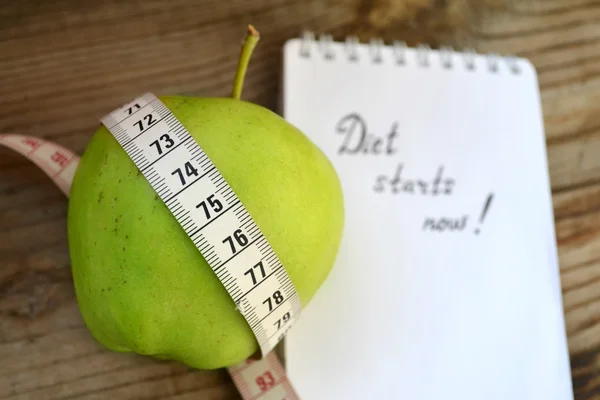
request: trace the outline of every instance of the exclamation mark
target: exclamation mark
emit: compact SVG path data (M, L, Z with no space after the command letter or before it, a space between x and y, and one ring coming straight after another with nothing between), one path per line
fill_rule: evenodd
M488 211L491 204L493 198L493 194L491 193L490 193L487 198L483 209L479 220L481 226L483 223L486 215ZM478 227L475 231L476 235L480 233L480 229Z

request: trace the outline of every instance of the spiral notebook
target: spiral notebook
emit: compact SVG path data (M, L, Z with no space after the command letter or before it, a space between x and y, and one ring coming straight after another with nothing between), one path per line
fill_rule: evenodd
M345 229L339 254L331 273L286 338L285 355L288 374L303 400L331 399L494 400L565 400L573 398L564 318L540 95L535 68L528 60L423 47L408 48L400 43L359 43L353 39L334 41L327 34L316 40L310 36L287 41L283 53L282 115L304 132L328 156L339 175L345 198Z

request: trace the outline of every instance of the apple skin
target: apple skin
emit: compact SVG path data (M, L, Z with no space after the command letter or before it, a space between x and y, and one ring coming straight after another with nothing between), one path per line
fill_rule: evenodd
M230 366L246 359L259 350L254 334L225 289L198 250L148 182L106 127L100 126L91 139L82 157L73 182L68 211L68 241L75 289L80 311L86 325L96 340L109 349L120 352L129 352L177 361L197 369L212 369ZM197 98L178 96L158 97L182 123L213 162L245 206L275 251L295 286L303 308L307 305L332 268L340 245L344 221L343 195L338 177L327 157L301 132L274 112L253 103L225 98Z

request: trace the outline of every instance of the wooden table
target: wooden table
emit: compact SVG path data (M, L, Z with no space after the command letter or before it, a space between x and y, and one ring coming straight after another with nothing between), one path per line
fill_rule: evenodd
M15 132L49 138L81 153L98 123L98 118L133 96L145 91L204 96L228 96L245 26L253 22L263 36L251 63L243 97L270 108L276 108L282 43L306 29L331 33L337 41L349 34L358 34L363 41L378 35L387 41L404 38L409 44L451 45L461 49L469 45L482 52L513 53L530 58L538 69L543 103L560 257L563 291L574 386L577 399L600 398L600 2L591 0L444 0L352 0L348 1L302 0L201 0L96 0L16 1L4 0L0 10L0 132ZM107 352L94 342L82 322L74 296L69 265L66 234L67 202L46 176L19 155L0 148L0 399L231 399L240 398L225 371L200 372L172 363Z

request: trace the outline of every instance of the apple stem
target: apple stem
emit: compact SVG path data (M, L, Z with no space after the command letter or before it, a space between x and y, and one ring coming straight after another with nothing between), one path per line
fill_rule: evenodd
M259 39L259 33L252 25L248 25L248 32L242 47L239 61L234 81L232 97L238 100L242 97L241 96L244 80L251 55Z

